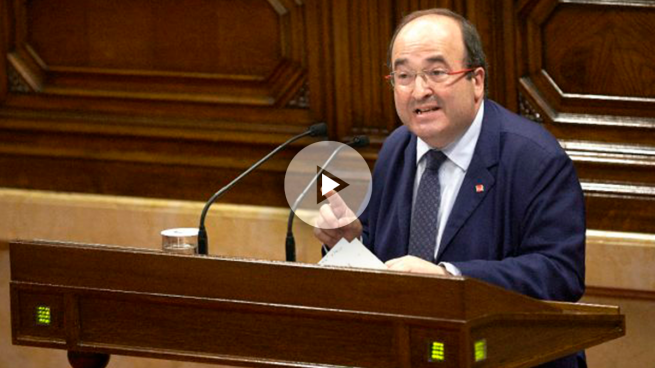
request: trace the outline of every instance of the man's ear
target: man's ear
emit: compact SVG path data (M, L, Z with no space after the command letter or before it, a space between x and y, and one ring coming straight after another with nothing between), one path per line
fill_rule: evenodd
M477 67L473 72L472 80L474 84L474 91L476 100L480 100L480 99L484 98L485 88L485 79L486 71L481 67Z

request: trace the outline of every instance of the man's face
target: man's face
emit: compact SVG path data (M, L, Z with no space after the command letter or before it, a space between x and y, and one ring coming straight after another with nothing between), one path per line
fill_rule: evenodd
M443 148L457 139L467 130L475 117L484 95L484 69L476 68L471 79L467 78L466 73L448 76L444 82L435 83L419 74L412 83L406 86L394 85L395 109L403 123L415 134L433 147ZM405 71L416 72L425 70L442 69L451 72L466 69L465 60L466 53L462 35L459 25L456 21L448 17L437 15L428 15L413 20L400 31L393 44L391 60L394 72Z

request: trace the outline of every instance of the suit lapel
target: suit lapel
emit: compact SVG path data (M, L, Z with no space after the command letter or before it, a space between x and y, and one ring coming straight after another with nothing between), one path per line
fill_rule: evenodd
M404 247L401 254L404 255L408 253L409 233L411 220L411 216L413 189L416 172L416 145L417 140L416 136L412 134L408 144L405 149L404 154L404 158L405 162L401 176L400 175L399 192L400 200L396 202L398 205L397 217L398 223L399 238Z
M497 108L491 101L485 99L485 110L480 134L473 157L462 184L442 236L437 257L438 261L455 236L464 225L467 220L494 186L495 182L495 175L489 170L499 162L500 125Z

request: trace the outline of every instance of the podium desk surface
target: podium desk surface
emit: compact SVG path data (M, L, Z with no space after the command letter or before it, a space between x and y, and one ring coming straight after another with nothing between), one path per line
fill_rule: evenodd
M274 261L239 259L214 256L180 255L149 249L44 241L17 241L10 244L12 331L14 344L38 346L90 353L131 355L250 366L338 367L529 367L623 335L625 331L624 317L616 307L539 301L471 278L421 275L380 270L353 269Z

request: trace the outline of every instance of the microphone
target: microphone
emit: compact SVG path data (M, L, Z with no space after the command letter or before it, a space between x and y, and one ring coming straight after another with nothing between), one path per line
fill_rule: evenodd
M201 213L198 236L198 253L202 255L208 255L208 238L205 226L205 219L208 211L211 205L226 192L233 187L236 183L242 179L281 150L287 147L287 146L295 141L307 136L327 136L327 125L324 123L318 123L310 126L306 131L291 138L279 146L263 158L253 165L227 185L222 188L217 192L208 200Z
M285 245L286 257L286 261L291 262L296 262L295 243L295 239L293 233L293 222L295 215L295 211L310 189L323 173L325 169L333 160L336 156L345 146L345 145L341 145L332 153L321 167L321 170L315 175L296 200L291 208L288 219L286 240ZM346 145L355 148L368 146L369 142L369 138L363 134L359 136L356 136L350 141Z

